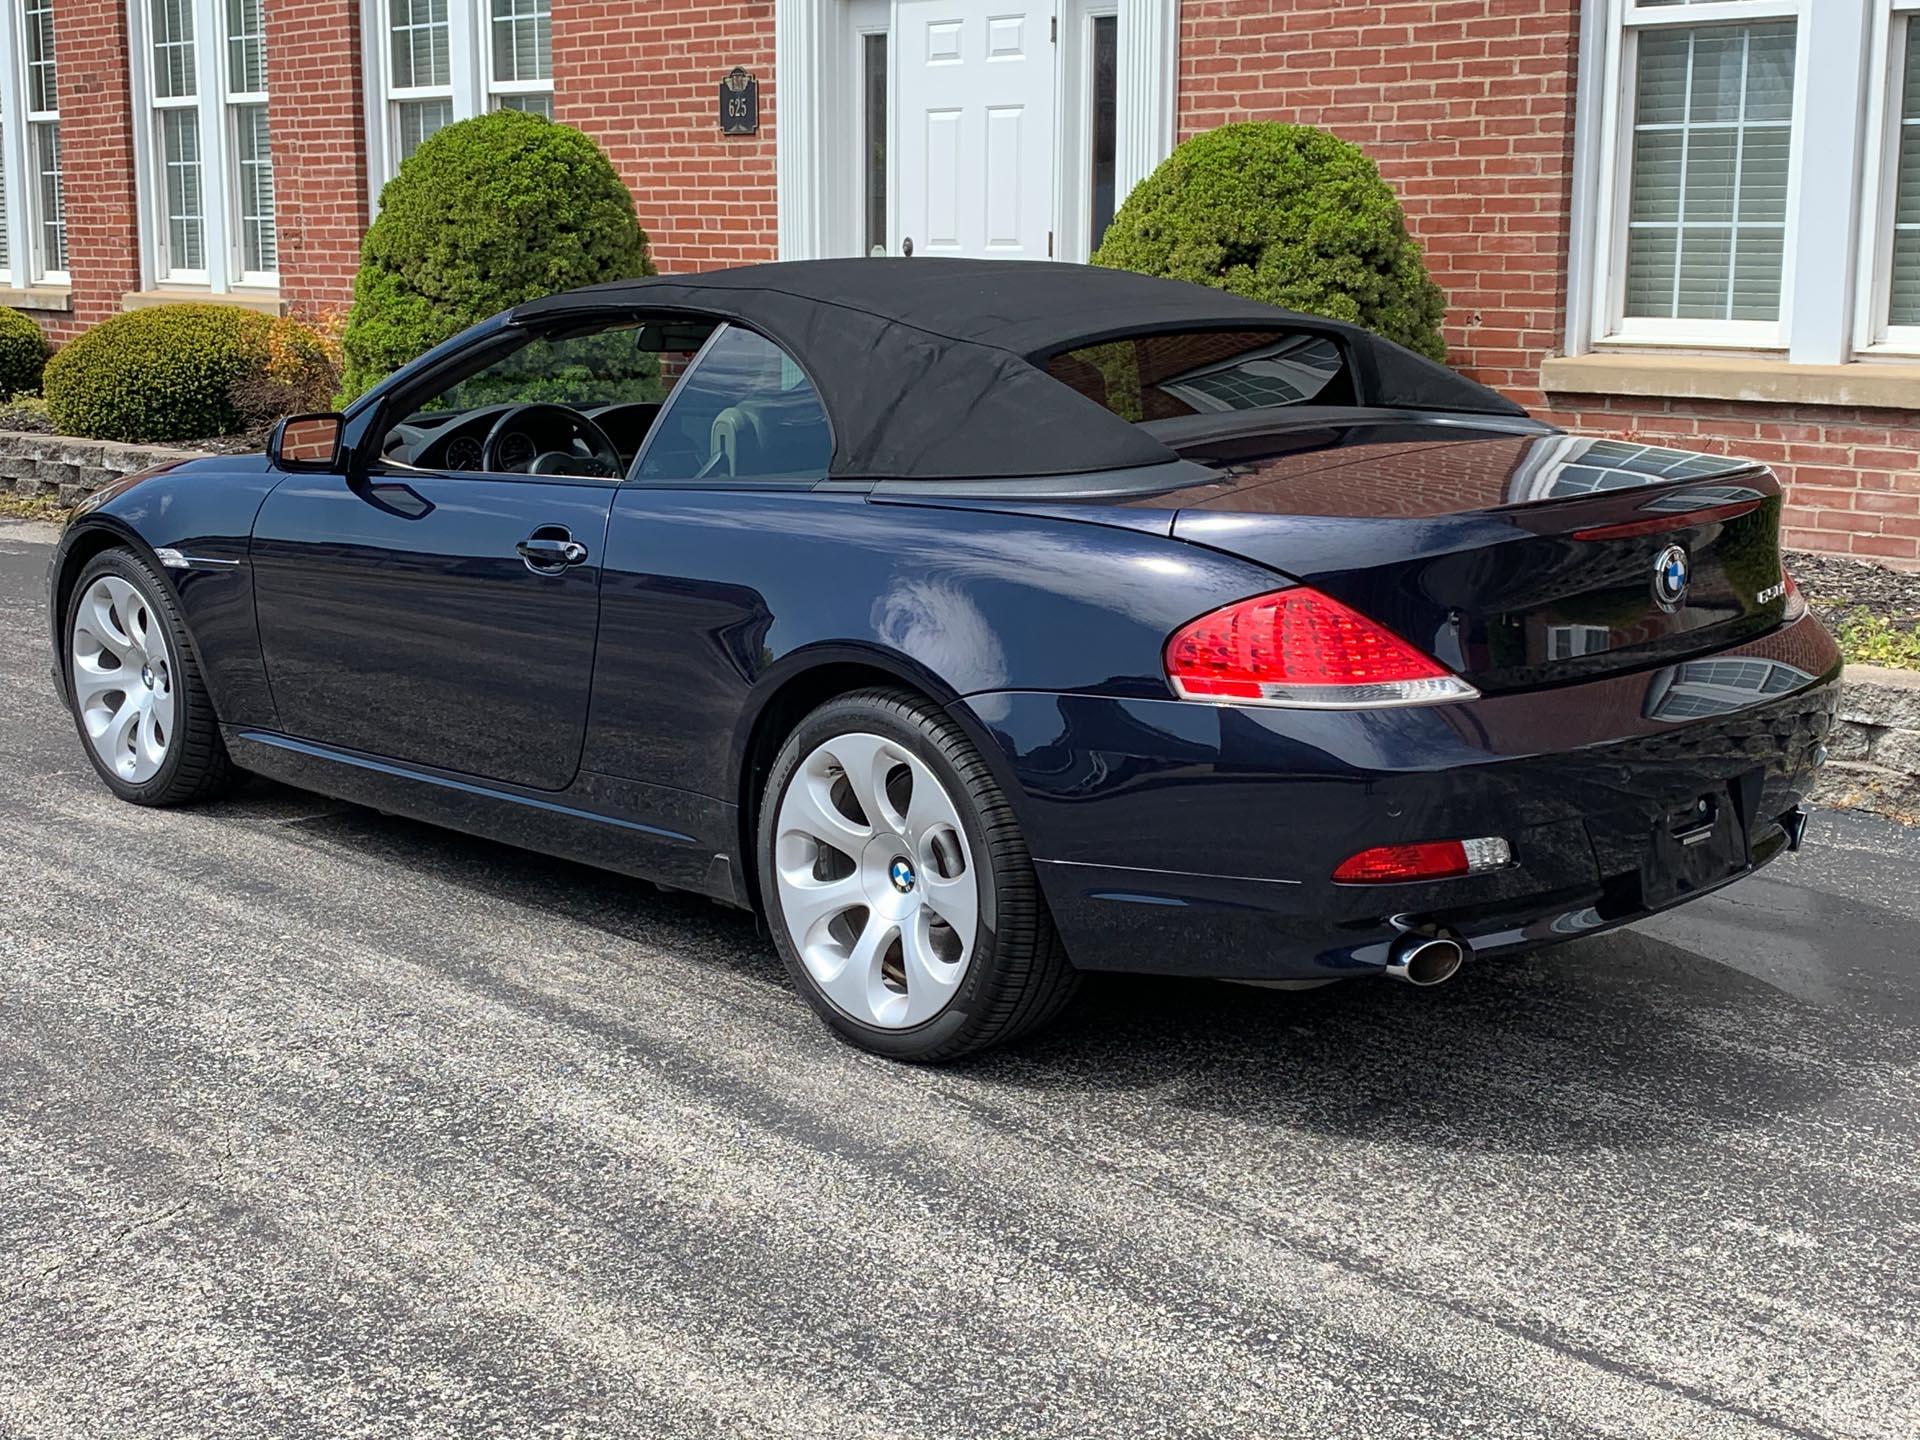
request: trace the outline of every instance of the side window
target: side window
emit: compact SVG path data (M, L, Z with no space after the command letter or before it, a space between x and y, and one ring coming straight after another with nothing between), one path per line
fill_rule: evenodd
M644 482L703 480L813 480L825 476L832 450L830 427L815 390L796 363L772 342L748 330L729 325L713 341L676 388L642 454L635 479Z
M381 455L388 464L442 472L478 472L618 479L626 474L674 384L718 325L718 321L629 316L591 321L558 331L530 332L504 354L496 350L479 368L470 367L429 395L413 399L384 437Z
M1056 354L1046 365L1048 374L1125 419L1138 423L1184 416L1303 404L1352 404L1353 392L1340 345L1324 336L1288 331L1160 333L1126 338Z

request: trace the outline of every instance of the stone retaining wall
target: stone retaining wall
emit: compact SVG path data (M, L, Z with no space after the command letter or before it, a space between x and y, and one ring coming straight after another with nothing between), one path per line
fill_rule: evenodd
M75 504L96 488L120 476L201 452L147 445L134 445L29 432L0 431L0 488L24 497L56 499L62 506Z
M1815 797L1819 803L1847 808L1864 809L1913 823L1920 822L1920 672L1853 664L1847 668L1837 726L1829 741L1830 758Z

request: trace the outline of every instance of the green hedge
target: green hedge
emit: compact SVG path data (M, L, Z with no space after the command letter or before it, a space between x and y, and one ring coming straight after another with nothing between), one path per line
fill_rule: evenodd
M282 323L256 312L224 305L182 304L141 309L110 318L63 346L46 365L44 387L50 418L61 433L133 442L192 440L237 433L246 422L231 397L236 383L262 372L268 364L271 338Z
M1280 306L1349 321L1437 360L1445 360L1443 293L1427 274L1418 244L1409 236L1401 206L1361 148L1311 127L1269 121L1226 125L1186 140L1126 198L1092 260L1100 265L1198 282Z
M580 285L652 274L645 235L636 220L632 197L595 143L578 131L526 112L500 110L447 126L425 141L381 192L380 213L365 238L344 340L345 362L340 401L351 400L396 368L474 323L507 307Z
M9 399L18 393L36 391L41 387L43 369L48 355L48 347L41 328L19 310L0 307L0 400Z

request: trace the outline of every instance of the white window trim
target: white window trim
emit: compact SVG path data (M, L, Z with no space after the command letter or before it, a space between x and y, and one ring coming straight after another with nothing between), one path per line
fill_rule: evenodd
M1904 26L1920 24L1920 0L1895 0L1875 6L1872 27L1866 119L1866 135L1881 137L1878 147L1868 146L1866 177L1862 189L1859 272L1854 323L1862 355L1909 358L1920 354L1920 326L1893 326L1889 316L1895 189L1903 126L1900 115L1904 62Z
M864 86L864 41L875 34L886 38L889 118L892 111L892 88L897 68L891 25L891 0L843 0L843 30L837 56L844 70L827 80L826 93L846 96L837 126L849 146L844 169L828 166L829 179L847 181L846 193L836 184L825 208L834 233L832 254L866 255L865 219L866 109ZM895 172L897 159L889 148L887 163L885 232L889 237L897 233L897 186Z
M1118 17L1122 0L1061 0L1057 130L1063 163L1055 166L1058 179L1055 208L1059 223L1055 257L1072 262L1087 262L1091 253L1090 234L1093 208L1092 137L1093 26L1096 18ZM1116 94L1116 172L1120 147L1118 101ZM1125 198L1116 174L1116 207ZM1119 83L1119 59L1116 55L1116 93Z
M0 287L16 291L66 288L71 283L69 270L42 268L43 244L38 178L31 141L31 126L36 123L59 123L59 110L28 113L27 52L23 7L9 3L0 19L0 165L4 166L8 262L0 268Z
M176 290L188 293L270 295L278 290L279 272L245 271L241 254L239 152L233 111L239 106L269 103L269 93L233 91L225 0L193 0L195 92L191 97L159 97L154 72L154 42L147 0L128 0L129 39L140 61L132 66L136 187L139 198L142 288ZM171 109L192 110L197 115L204 267L176 267L171 263L163 141L156 113Z
M366 86L364 98L370 180L369 215L377 215L379 190L398 170L401 156L397 104L408 101L443 99L451 101L452 123L468 119L495 107L503 95L554 94L554 80L496 81L491 76L491 0L448 0L449 83L441 86L394 87L390 30L391 0L362 0L363 73L375 82Z
M835 0L776 0L774 77L780 88L780 122L775 130L778 253L781 259L805 259L862 253L846 177L853 148L846 137L859 135L858 116L847 110L856 27L875 28L871 10ZM1117 62L1116 205L1173 150L1176 122L1179 0L1061 0L1060 26L1064 35L1089 4L1109 3L1120 17ZM1055 233L1073 237L1079 249L1056 250L1065 258L1085 258L1084 226L1070 226L1071 197L1091 183L1084 148L1071 139L1085 127L1067 122L1068 86L1063 82L1066 51L1081 51L1080 45L1056 45L1055 94L1061 97L1055 133ZM889 210L896 204L895 156L889 155ZM898 81L889 47L890 85ZM890 212L889 234L898 229ZM1083 89L1075 76L1072 92Z
M1888 0L1708 0L1682 5L1643 6L1636 0L1606 0L1587 7L1582 30L1566 354L1579 355L1601 348L1779 353L1797 364L1839 364L1851 359L1856 328L1857 221L1864 203L1861 158L1870 127L1858 93L1866 75L1871 14ZM1637 33L1651 26L1683 26L1790 18L1799 24L1779 323L1646 320L1623 321L1626 189L1631 153L1632 48Z

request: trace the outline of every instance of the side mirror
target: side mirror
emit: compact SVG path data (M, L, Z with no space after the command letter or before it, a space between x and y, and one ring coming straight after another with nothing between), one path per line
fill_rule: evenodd
M336 468L340 457L344 420L339 413L293 415L282 420L275 426L268 443L268 457L277 468L294 471L328 471Z

